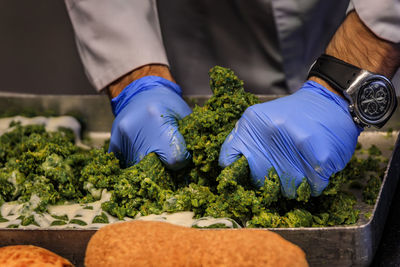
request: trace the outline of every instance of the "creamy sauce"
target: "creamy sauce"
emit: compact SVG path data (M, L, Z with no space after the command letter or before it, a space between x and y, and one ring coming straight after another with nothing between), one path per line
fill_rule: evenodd
M84 185L84 189L85 189L90 192L93 197L98 200L99 199L101 198L102 193L102 189L97 189L93 186L94 185L88 182Z
M19 225L18 228L31 229L45 228L56 229L66 229L70 228L89 229L98 229L107 224L101 223L92 223L93 219L104 212L110 224L121 220L103 211L101 208L102 203L110 200L111 194L104 189L101 193L101 198L97 201L85 204L73 203L66 203L62 205L49 205L47 213L37 213L33 211L37 206L40 201L39 196L33 195L28 203L7 202L0 207L1 216L9 221L0 223L0 228L6 228L10 225ZM234 222L229 219L204 218L198 219L193 218L195 213L188 211L173 213L163 213L159 215L152 215L144 216L138 215L133 219L126 216L123 221L139 220L152 221L159 221L166 222L182 226L191 227L195 225L199 227L206 227L215 224L224 224L228 227L234 228ZM67 216L68 220L77 219L86 223L86 225L73 224L69 223L62 225L50 225L55 221L61 221L53 216ZM20 215L25 216L33 215L35 220L38 225L32 225L25 226L21 225Z
M121 220L105 212L101 208L101 204L106 201L110 200L111 194L103 189L100 200L88 204L70 203L66 203L62 205L49 205L47 213L37 213L33 211L37 206L40 200L36 195L32 195L30 201L22 204L14 202L5 203L0 207L1 216L9 221L0 223L0 228L6 228L10 225L19 225L18 228L31 229L45 228L56 229L78 228L83 229L98 229L107 224L101 223L92 223L93 219L104 212L110 224ZM152 215L144 216L138 215L133 219L126 216L123 221L139 220L150 221L159 221L171 223L177 225L189 227L195 226L200 227L207 227L214 224L223 224L230 228L235 228L239 227L235 222L229 219L221 218L208 218L195 219L193 212L187 211L174 213L163 213L159 215ZM73 224L69 223L62 225L50 225L55 221L61 221L53 216L67 216L68 220L77 219L86 223L86 225ZM35 222L40 226L34 225L22 226L20 217L21 215L34 216Z
M155 215L141 216L140 215L135 217L135 219L139 220L150 221L158 221L167 222L178 225L189 227L193 226L192 225L195 221L195 219L193 219L194 215L194 213L189 211L184 211L186 212L168 213L163 213L159 215Z
M9 221L0 223L0 228L5 228L10 225L14 224L18 224L20 228L29 228L33 229L42 228L49 228L53 229L66 228L87 228L96 229L106 224L92 223L94 217L102 214L101 204L109 200L112 195L105 190L102 191L100 200L88 204L70 203L66 203L62 205L48 205L48 212L44 213L37 213L33 211L37 206L40 200L36 195L32 195L30 201L22 204L14 202L5 203L0 207L1 216ZM68 220L67 222L73 219L77 219L86 223L86 225L73 224L57 225L51 226L52 222L61 220L52 216L67 216ZM22 215L28 216L33 215L38 226L35 225L21 226L21 219L17 218ZM104 212L105 213L110 224L120 220L119 219ZM133 219L127 217L123 220L128 221Z

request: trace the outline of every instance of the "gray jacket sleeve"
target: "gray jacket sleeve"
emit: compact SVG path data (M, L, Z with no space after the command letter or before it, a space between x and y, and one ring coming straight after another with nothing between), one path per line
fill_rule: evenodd
M352 0L348 11L354 9L355 9L360 18L368 27L374 33L381 38L395 43L400 43L400 0Z
M152 63L163 64L168 65L166 53L163 45L155 0L65 0L67 8L75 33L75 37L79 53L83 63L86 74L89 80L93 85L99 91L115 80L127 73L141 66Z

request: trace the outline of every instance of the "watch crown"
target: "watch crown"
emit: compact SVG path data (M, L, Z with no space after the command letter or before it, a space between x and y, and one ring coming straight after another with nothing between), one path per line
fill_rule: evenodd
M350 112L354 112L354 104L350 104L349 106L349 110Z
M359 118L355 117L353 117L354 122L357 122L355 123L360 124L361 122Z

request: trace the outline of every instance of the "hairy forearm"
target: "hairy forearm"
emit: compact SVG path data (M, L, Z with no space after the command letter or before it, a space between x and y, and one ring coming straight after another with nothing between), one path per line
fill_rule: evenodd
M169 70L168 66L159 64L150 64L138 68L123 76L118 79L112 83L107 87L107 91L108 95L111 99L119 95L120 92L128 85L132 82L143 77L148 76L158 76L164 78L173 82L175 82Z
M400 46L377 37L361 20L355 11L349 13L345 20L336 32L325 51L326 54L333 56L358 67L376 73L383 75L389 78L393 77L394 74L400 65ZM315 77L311 77L310 80L313 80L321 84L333 92L338 93L322 79Z

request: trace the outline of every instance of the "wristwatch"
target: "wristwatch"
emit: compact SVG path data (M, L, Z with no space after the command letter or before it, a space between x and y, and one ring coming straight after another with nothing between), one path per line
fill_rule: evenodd
M317 59L311 67L308 76L316 76L322 79L340 93L349 101L349 110L355 123L362 127L368 127L372 126L380 128L388 121L396 109L397 105L395 90L389 79L381 75L364 70L329 55L323 54Z

